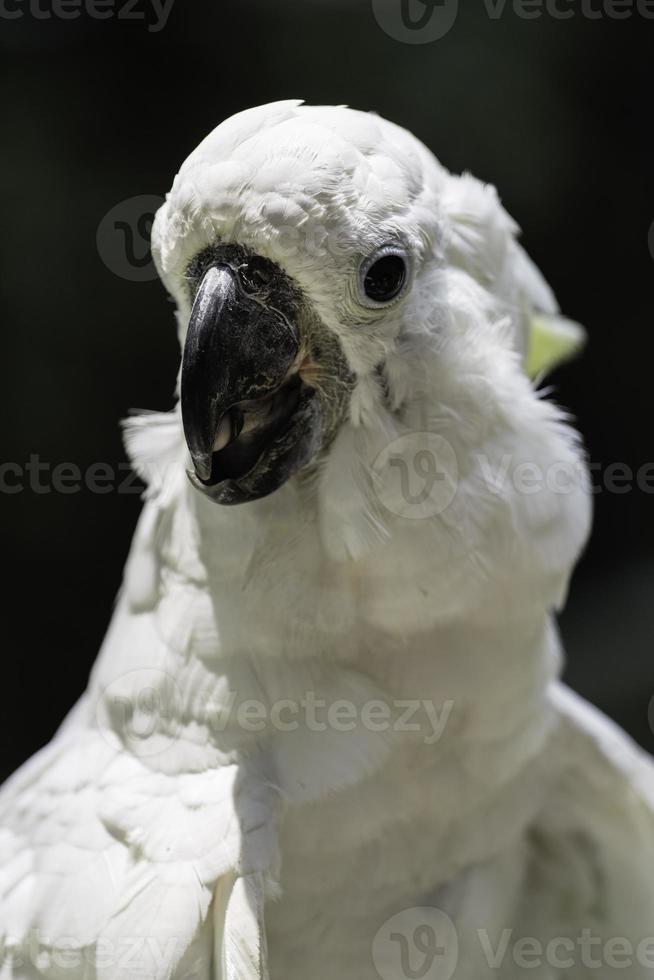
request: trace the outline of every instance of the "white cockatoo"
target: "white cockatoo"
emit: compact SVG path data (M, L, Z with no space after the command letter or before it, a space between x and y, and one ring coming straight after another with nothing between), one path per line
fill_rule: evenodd
M0 978L376 980L654 976L654 773L651 762L613 725L559 683L561 651L553 619L589 529L589 497L580 442L562 412L536 390L533 379L580 340L580 328L560 317L552 293L520 245L494 190L468 175L454 177L411 134L369 113L285 101L245 111L220 124L185 161L153 226L153 253L163 281L175 300L183 354L176 411L133 417L126 425L127 450L148 488L114 617L86 692L51 743L9 780L0 795Z

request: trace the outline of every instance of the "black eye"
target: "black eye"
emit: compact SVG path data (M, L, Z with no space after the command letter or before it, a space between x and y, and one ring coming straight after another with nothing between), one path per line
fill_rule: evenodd
M407 265L404 257L394 252L389 252L374 260L365 272L363 279L363 290L366 297L376 303L386 303L396 298L402 290L407 280Z

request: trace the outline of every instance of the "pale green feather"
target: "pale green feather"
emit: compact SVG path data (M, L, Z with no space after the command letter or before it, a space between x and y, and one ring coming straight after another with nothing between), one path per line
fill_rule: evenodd
M525 367L529 377L534 378L549 373L554 367L578 354L586 343L586 332L580 324L560 316L550 316L542 314L537 314L532 317L529 344Z

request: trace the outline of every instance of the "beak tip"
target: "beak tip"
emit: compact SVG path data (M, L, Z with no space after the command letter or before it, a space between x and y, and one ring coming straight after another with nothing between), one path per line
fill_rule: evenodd
M204 482L208 481L211 477L212 469L212 458L211 454L198 453L192 455L193 467L196 475L198 479Z

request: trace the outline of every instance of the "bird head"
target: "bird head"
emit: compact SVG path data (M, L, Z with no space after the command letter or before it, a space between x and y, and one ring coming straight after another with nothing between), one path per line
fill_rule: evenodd
M534 389L525 369L535 311L541 310L541 325L557 312L551 292L516 240L516 226L499 203L495 190L467 176L455 177L410 133L376 116L341 107L309 107L293 100L248 110L223 122L201 143L182 166L153 226L153 253L163 281L176 301L183 356L179 382L184 432L193 467L189 474L195 487L218 504L246 504L288 485L317 482L338 522L352 527L344 550L356 558L361 540L384 531L385 514L402 515L402 494L389 486L401 474L397 454L415 472L421 437L441 439L448 450L441 461L445 485L457 484L448 517L453 524L484 523L480 515L498 507L495 489L482 486L479 455L485 455L488 475L508 451L514 461L578 460L575 437ZM505 527L516 516L508 492L499 495L506 509Z
M153 251L164 281L178 302L183 355L180 383L184 429L194 468L193 483L219 503L242 503L270 493L322 456L351 412L353 394L361 385L388 402L387 357L396 347L408 317L416 315L411 293L418 295L425 256L435 256L439 231L434 188L424 182L427 151L407 133L370 115L341 108L307 108L295 103L282 103L241 113L219 126L184 163L154 224ZM434 160L431 175L437 185L440 175Z

